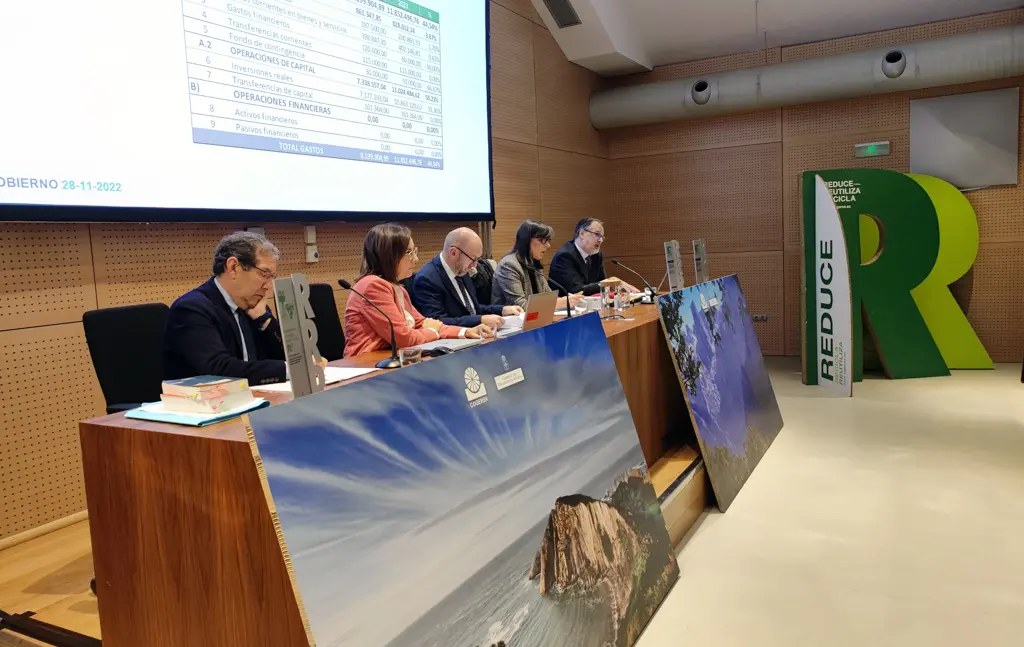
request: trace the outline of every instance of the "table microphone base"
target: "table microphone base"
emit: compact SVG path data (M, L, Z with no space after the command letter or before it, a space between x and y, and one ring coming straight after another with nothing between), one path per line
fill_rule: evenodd
M396 357L391 357L382 360L376 364L376 368L381 369L393 369L400 368L401 364L400 360Z

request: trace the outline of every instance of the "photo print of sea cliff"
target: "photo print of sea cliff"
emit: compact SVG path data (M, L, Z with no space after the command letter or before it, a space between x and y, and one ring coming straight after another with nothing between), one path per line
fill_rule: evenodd
M701 450L719 507L723 512L728 508L783 426L783 421L763 359L751 316L737 277L733 275L695 285L658 298L663 329L671 349L677 373L691 413Z
M303 606L318 647L626 647L633 644L678 577L678 567L601 323L597 315L586 315L252 413L248 420L278 517Z

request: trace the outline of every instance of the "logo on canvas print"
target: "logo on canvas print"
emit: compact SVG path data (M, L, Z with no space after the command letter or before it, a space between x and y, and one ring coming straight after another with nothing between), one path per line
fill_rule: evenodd
M465 370L464 379L466 388L465 391L467 399L473 407L483 404L487 401L487 393L481 377L474 368L470 367Z

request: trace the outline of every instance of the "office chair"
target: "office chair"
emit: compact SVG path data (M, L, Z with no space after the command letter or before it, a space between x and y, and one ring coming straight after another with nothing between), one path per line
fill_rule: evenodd
M413 275L399 281L400 284L405 288L409 295L411 301L415 303L414 289L414 285L415 273Z
M93 365L105 399L107 414L133 409L144 403L159 401L162 390L163 371L162 364L162 344L169 308L163 302L94 310L84 313L82 322Z
M330 361L344 359L345 337L334 296L333 286L326 283L314 283L309 285L309 301L314 313L314 322L316 326L318 337L317 346L322 357Z

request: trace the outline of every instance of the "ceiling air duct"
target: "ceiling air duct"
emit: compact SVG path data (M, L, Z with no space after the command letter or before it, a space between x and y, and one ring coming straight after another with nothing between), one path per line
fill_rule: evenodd
M1024 75L1024 26L1014 26L846 54L601 91L593 94L590 101L590 117L595 128L604 129L734 113L755 110L974 82Z

